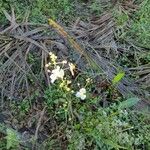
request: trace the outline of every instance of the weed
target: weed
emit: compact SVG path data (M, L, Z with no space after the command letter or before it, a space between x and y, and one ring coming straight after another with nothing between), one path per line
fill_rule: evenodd
M8 149L12 148L10 149L17 149L19 146L19 140L16 133L14 133L16 132L10 129L7 129L7 134L6 138L7 142L6 148Z
M99 107L99 101L100 97L93 98L90 92L90 86L84 86L87 88L81 88L80 90L76 90L78 86L82 86L77 82L73 83L68 87L72 90L67 91L65 86L67 85L65 76L68 73L64 68L65 72L62 77L59 76L60 70L58 70L56 76L55 73L55 69L48 72L51 73L50 78L52 74L55 79L50 86L46 91L44 96L46 104L49 109L51 115L57 120L59 124L65 121L65 133L67 137L69 143L68 145L68 149L73 150L80 149L78 150L87 149L120 149L133 149L133 147L139 147L143 146L147 147L148 143L147 133L149 129L146 124L142 120L138 119L132 120L132 117L136 117L132 111L128 112L128 108L131 108L139 102L139 98L131 98L117 104L117 103L106 108ZM56 61L57 59L56 55L50 54L51 59L52 61L45 66L49 68L47 69L52 69L59 64L60 65L61 63ZM124 73L119 73L114 77L113 82L114 84L118 83L124 76ZM82 81L86 85L82 79L85 75L81 75L76 81ZM69 92L73 90L77 92ZM94 106L95 109L91 108ZM67 80L69 77L67 75Z
M128 33L132 38L136 40L136 44L143 47L150 48L150 44L149 46L150 40L150 16L149 18L150 14L150 1L148 0L146 0L142 2L138 11L137 11L131 24L131 28Z
M30 109L30 101L29 101L25 99L20 102L19 103L15 102L12 103L11 106L12 111L16 118L18 118L19 121L21 121L26 115L29 111Z
M54 53L50 53L48 60L51 60L45 66L45 71L46 71L50 81L49 86L45 91L43 96L45 108L47 109L41 117L39 122L44 121L40 124L35 120L39 119L28 114L32 112L32 104L39 95L38 91L27 100L25 99L18 103L11 103L10 107L14 110L11 111L12 116L16 118L18 122L25 118L27 119L28 115L32 118L34 123L29 128L33 128L37 125L36 131L38 131L37 138L37 143L42 141L42 138L49 137L40 145L40 149L57 149L80 150L87 149L96 150L103 149L101 150L120 149L148 149L150 146L150 137L149 133L150 129L149 124L149 119L145 113L138 112L132 109L140 100L137 98L130 98L126 100L121 96L119 98L118 94L115 102L109 103L113 100L112 95L118 92L115 88L115 85L119 84L126 74L120 71L112 80L112 84L104 85L100 85L100 90L105 90L100 93L95 94L91 88L99 88L96 80L94 83L88 74L81 73L77 68L77 66L67 60L59 61L58 57ZM15 5L20 16L21 17L26 8L31 9L31 20L34 22L45 22L48 16L56 20L58 19L65 21L72 16L74 11L70 0L58 0L54 1L42 0L36 0L32 3L29 1L14 1L8 0L6 4L3 0L0 4L0 8L9 9L10 5ZM145 29L148 29L149 19L146 12L148 10L147 3L148 5L148 0L141 4L142 10L137 12L136 18L132 20L131 30L129 32L126 29L130 19L128 15L125 11L115 11L116 22L119 30L119 39L128 36L132 36L128 33L132 32L139 37L134 37L135 39L148 47L149 37ZM17 135L13 130L7 129L6 132L6 137L0 141L0 148L9 149L19 149L19 139ZM69 41L71 46L81 54L88 58L88 55L84 54L84 50L76 42L64 29L51 19L49 19L49 24L56 29L59 34ZM33 72L37 75L40 73L38 55L28 54L27 61L32 67ZM90 7L91 11L97 14L100 14L104 8L98 0L92 1L92 3ZM150 58L146 53L138 57L143 63L148 63ZM60 143L65 140L65 149L55 143ZM101 107L101 101L108 103L105 107ZM94 70L95 62L89 60L89 61ZM125 60L121 59L127 65L129 59L124 57ZM31 83L35 82L29 75L28 77ZM44 106L40 102L40 109ZM49 129L49 123L52 128L47 130L47 126ZM136 20L140 20L141 25ZM33 143L36 141L33 137ZM38 107L36 111L40 111ZM25 4L28 7L24 7ZM35 115L35 110L33 110L33 111Z
M132 120L132 116L133 118L135 112L128 113L126 110L116 109L118 107L114 106L106 109L99 109L99 110L95 112L91 112L90 110L83 112L82 113L83 118L82 118L81 122L74 125L73 130L66 131L69 139L69 143L70 143L68 147L73 150L77 148L78 149L102 149L106 150L111 149L131 149L134 147L139 147L143 145L148 146L149 141L147 137L146 138L148 130L149 132L149 127L147 127L142 123L141 122L139 118L138 123L138 124ZM79 116L81 113L79 110L78 112Z
M113 11L114 17L116 21L117 28L118 34L119 39L126 39L130 40L137 45L140 46L147 48L149 48L150 47L149 42L150 44L149 38L150 40L150 34L149 36L150 30L150 21L149 17L150 15L150 11L149 6L150 8L150 4L149 0L144 0L140 5L139 9L137 9L137 11L131 15L128 11L123 9L121 6L115 7L115 9ZM134 42L133 40L134 38Z
M89 7L91 12L97 15L99 15L105 10L109 9L110 8L112 4L107 1L106 2L104 1L96 0L92 0Z
M98 2L97 0L93 2L90 6L90 8L92 12L97 14L101 14L102 10L102 7L100 3L99 4L99 0Z
M1 0L0 5L0 13L1 15L0 20L2 23L5 19L2 10L5 9L8 11L10 10L10 7L15 7L16 12L19 16L18 20L19 18L23 18L24 15L23 15L26 11L30 11L31 15L30 16L30 20L36 23L43 23L47 22L47 17L52 17L50 18L64 20L64 22L67 22L68 19L71 19L71 16L73 16L74 12L72 4L73 3L69 0L49 0L51 1L45 0L36 0L32 2L30 1L14 1L16 0L8 1L4 2L6 1Z
M75 92L74 90L76 90L76 86L72 84L72 83L70 79L72 78L66 75L70 73L70 76L74 76L75 65L74 65L71 63L66 61L58 62L57 61L57 56L56 56L52 53L50 53L50 57L51 61L47 64L46 65L47 68L49 73L52 75L50 75L51 83L54 85L50 85L48 89L46 90L45 94L44 98L45 97L46 104L50 110L51 111L53 111L53 108L55 108L54 115L55 117L60 119L60 118L68 120L72 119L73 115L74 117L72 110L72 106L74 102L72 102L76 99L79 99L84 100L86 97L86 90L85 88L81 88L80 90ZM84 92L81 91L85 90L84 91ZM67 68L62 68L65 67ZM70 72L67 71L69 70ZM76 98L75 96L76 94Z
M6 139L2 138L0 138L0 149L2 150L6 150Z

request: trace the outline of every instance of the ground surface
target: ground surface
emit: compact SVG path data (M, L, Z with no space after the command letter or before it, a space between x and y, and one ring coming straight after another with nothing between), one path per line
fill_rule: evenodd
M139 1L123 0L95 0L91 1L81 0L76 1L68 0L27 0L23 1L19 0L0 0L0 88L1 92L0 97L0 150L11 149L60 150L108 150L121 149L150 150L150 120L149 116L150 110L150 6L150 0Z

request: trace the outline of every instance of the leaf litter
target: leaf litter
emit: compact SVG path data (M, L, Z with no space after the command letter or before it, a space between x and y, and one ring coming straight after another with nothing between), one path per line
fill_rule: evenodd
M57 52L59 59L62 59L70 57L70 53L76 54L80 57L74 57L77 64L82 71L85 71L91 64L93 68L93 76L96 75L96 78L103 79L101 73L106 75L104 80L100 81L102 83L105 79L110 84L113 79L117 76L118 71L122 71L125 72L125 76L120 80L116 87L120 94L127 98L130 95L135 96L140 98L142 102L136 107L140 109L149 105L150 105L148 101L147 101L143 92L139 87L138 83L145 81L149 87L149 65L145 70L145 66L134 68L125 69L117 63L117 58L120 53L120 46L116 40L114 32L116 28L115 23L111 14L106 12L99 17L95 17L91 18L89 22L85 22L79 19L69 28L65 29L52 20L49 20L49 24L34 24L28 22L28 15L26 15L21 23L18 23L15 16L14 10L12 8L12 13L11 15L6 12L3 12L11 24L0 30L0 88L1 92L0 96L2 109L7 107L4 104L7 99L11 100L16 101L29 98L35 91L35 89L39 91L42 96L43 92L43 80L45 85L49 85L50 83L47 71L44 66L47 62L49 52L53 51ZM41 109L41 105L40 107L35 106L32 109L26 125L25 124L18 128L21 130L23 135L26 131L25 126L31 125L31 128L33 124L29 118L32 118L32 112L36 119L39 124L36 129L36 137L41 135L41 137L37 137L42 140L49 135L46 132L45 135L41 134L46 126L48 126L49 118L45 117L44 116L45 122L42 126L41 123L41 118L39 112L43 113L45 110ZM132 70L137 70L137 74L146 74L146 78L145 76L137 80L136 82L132 80L128 76ZM55 133L55 122L50 123L53 127L51 132ZM28 136L32 135L33 129L28 128ZM37 64L34 59L36 56L41 63ZM94 68L98 69L100 73L98 76ZM33 69L36 67L41 68L37 70ZM40 97L36 104L39 105ZM34 67L30 61L35 63ZM43 130L39 130L39 125ZM28 144L29 148L31 146L29 142ZM38 146L37 142L34 146ZM59 135L55 135L59 137ZM65 135L61 135L63 137Z

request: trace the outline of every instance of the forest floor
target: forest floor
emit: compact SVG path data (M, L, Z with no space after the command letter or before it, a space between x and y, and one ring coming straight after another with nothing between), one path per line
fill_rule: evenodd
M86 0L37 0L33 1L29 0L0 0L0 149L5 150L83 150L150 150L150 46L150 0L94 0L90 1Z

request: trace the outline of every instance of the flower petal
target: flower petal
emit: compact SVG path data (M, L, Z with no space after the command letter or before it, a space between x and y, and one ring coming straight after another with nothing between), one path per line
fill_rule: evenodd
M58 73L58 77L62 79L63 79L64 75L64 70L62 69L60 69Z
M86 89L84 88L82 88L78 91L84 94L86 93Z
M80 98L82 99L80 100L84 100L86 97L85 93L83 96L82 94Z
M50 75L51 83L54 83L57 78L58 77L54 75L56 74L52 74Z
M77 92L76 95L76 97L80 98L81 95L80 92Z

